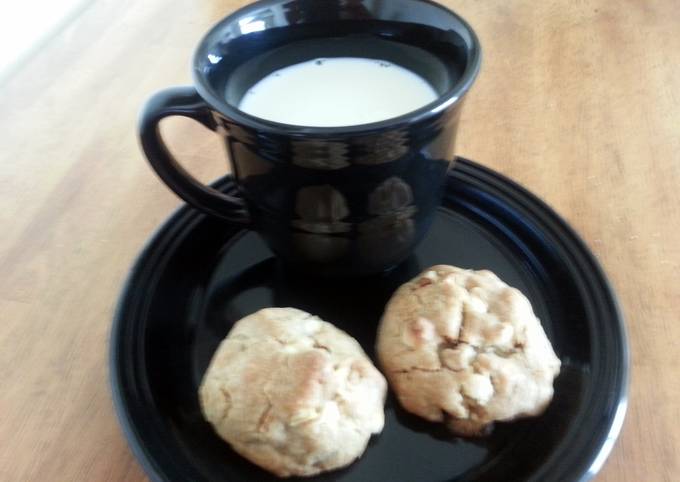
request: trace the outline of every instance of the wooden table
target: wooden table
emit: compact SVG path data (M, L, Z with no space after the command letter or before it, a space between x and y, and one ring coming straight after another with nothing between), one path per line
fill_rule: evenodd
M130 453L114 415L108 384L107 343L113 308L131 263L150 234L180 203L150 171L136 143L136 116L146 96L163 87L190 82L189 63L193 48L209 26L243 2L235 0L96 0L0 87L0 481L61 481L144 480L143 472ZM545 199L579 231L603 264L620 297L626 316L632 351L630 406L622 434L597 481L680 481L680 123L680 5L675 0L576 1L447 1L477 29L486 52L482 73L465 107L458 152L509 175ZM225 161L217 137L189 121L172 119L163 127L173 149L193 173L207 181L225 172Z

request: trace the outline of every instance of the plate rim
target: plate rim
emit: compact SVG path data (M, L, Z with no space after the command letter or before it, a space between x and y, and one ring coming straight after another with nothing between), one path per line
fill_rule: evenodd
M555 224L568 236L580 255L591 267L613 309L612 317L616 320L620 350L620 373L617 392L614 396L618 402L613 414L608 421L608 430L596 443L596 449L590 452L585 468L569 475L579 482L587 482L597 474L610 454L622 429L627 411L630 381L630 349L626 323L621 306L612 285L598 259L578 233L563 217L539 197L520 184L501 173L463 157L456 157L453 169L449 171L447 182L455 181L457 173L475 177L483 184L501 188L504 192L514 191L524 208L529 210L543 222L548 221ZM123 341L121 332L129 307L129 301L140 278L164 251L157 252L159 243L164 249L172 245L171 240L191 227L203 221L208 216L183 203L155 229L135 258L121 288L110 327L108 356L109 372L109 386L116 415L124 436L135 458L149 478L154 481L172 480L165 477L163 468L159 466L142 442L142 438L133 422L123 395L123 382L119 363L118 348ZM213 181L212 187L227 189L227 194L234 194L239 191L230 174ZM234 227L237 232L242 228ZM490 178L493 182L481 178Z

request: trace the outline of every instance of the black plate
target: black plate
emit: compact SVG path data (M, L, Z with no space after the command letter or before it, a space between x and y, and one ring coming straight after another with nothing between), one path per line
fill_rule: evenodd
M575 233L551 209L523 188L494 172L462 159L449 176L446 196L432 229L411 259L387 275L370 279L346 281L310 280L285 273L256 234L241 230L183 207L157 232L137 261L124 290L113 325L111 344L111 376L114 400L122 426L136 456L152 479L180 481L264 481L277 479L236 455L201 418L197 397L199 383L215 348L237 319L267 306L294 306L316 314L354 335L372 355L376 328L384 304L396 286L433 264L447 263L469 268L489 268L529 297L562 363L562 371L556 381L554 401L542 417L498 425L490 437L474 440L453 437L440 427L406 414L390 395L386 405L386 424L382 435L373 438L364 456L348 468L308 480L328 481L501 481L524 480L558 481L587 480L599 470L620 430L625 412L628 375L628 350L623 322L614 294L596 260ZM223 192L236 191L231 178L215 183Z

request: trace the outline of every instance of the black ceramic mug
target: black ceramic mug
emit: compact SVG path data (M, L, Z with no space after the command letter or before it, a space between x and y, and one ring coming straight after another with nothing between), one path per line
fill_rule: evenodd
M446 174L453 162L456 131L463 98L479 72L481 54L478 39L466 22L445 7L426 0L265 0L246 6L220 21L202 40L193 59L194 87L176 87L155 94L144 107L139 126L142 146L151 165L168 186L191 205L207 213L257 231L280 259L294 267L324 275L360 275L377 273L397 265L407 257L429 228L443 191ZM361 57L385 60L409 69L429 81L439 96L434 102L405 115L369 124L344 127L303 127L272 122L243 113L237 106L249 87L275 70L315 58ZM240 189L239 196L228 196L198 182L177 163L161 140L158 125L162 118L175 115L193 118L225 138L234 177Z

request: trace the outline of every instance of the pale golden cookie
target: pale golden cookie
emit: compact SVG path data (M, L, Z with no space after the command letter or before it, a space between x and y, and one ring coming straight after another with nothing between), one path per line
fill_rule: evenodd
M371 435L381 432L384 424L384 404L387 382L363 351L357 341L344 332L308 313L292 308L268 308L248 316L237 322L215 353L199 390L199 397L204 416L213 426L217 433L244 457L279 476L312 475L348 465L363 454Z
M505 421L542 413L553 397L553 381L560 371L560 364L545 333L528 300L520 291L507 285L489 271L475 271L442 265L432 267L399 288L388 303L378 331L377 350L379 360L392 388L405 409L430 421L446 423L453 432L463 435L480 435L486 432L494 421Z

